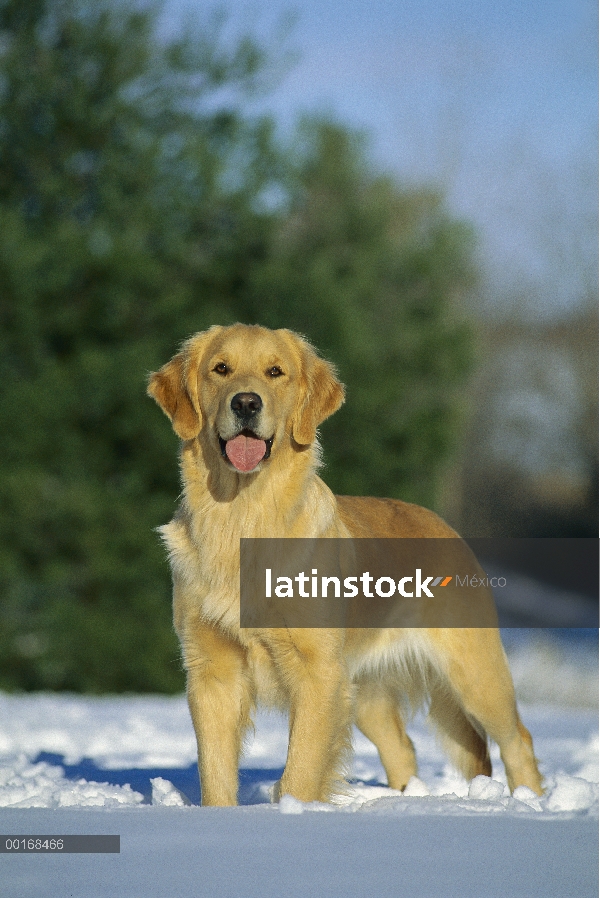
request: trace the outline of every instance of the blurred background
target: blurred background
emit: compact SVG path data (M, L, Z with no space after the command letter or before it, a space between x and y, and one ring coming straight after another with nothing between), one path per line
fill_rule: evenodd
M453 5L425 0L302 0L252 4L231 0L218 9L202 2L110 0L0 0L0 688L178 692L184 685L171 619L169 570L154 528L172 517L179 489L175 438L164 416L145 395L146 376L169 359L185 337L212 324L240 321L299 330L336 364L349 391L346 406L323 426L326 482L337 492L392 496L434 507L467 537L597 537L597 6L588 0L458 0Z

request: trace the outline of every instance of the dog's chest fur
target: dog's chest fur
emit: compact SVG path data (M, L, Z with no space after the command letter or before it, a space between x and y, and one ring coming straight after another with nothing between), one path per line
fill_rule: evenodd
M182 452L181 463L186 487L179 510L172 521L159 530L167 547L174 579L183 582L188 600L193 595L199 614L205 619L216 623L238 641L246 643L245 635L240 632L240 608L238 587L240 580L240 538L259 538L347 536L346 528L337 521L335 496L314 472L317 462L316 458L307 458L304 475L299 484L297 475L292 479L287 469L273 466L260 474L244 477L242 488L231 490L231 482L215 486L209 483L209 476L194 448Z

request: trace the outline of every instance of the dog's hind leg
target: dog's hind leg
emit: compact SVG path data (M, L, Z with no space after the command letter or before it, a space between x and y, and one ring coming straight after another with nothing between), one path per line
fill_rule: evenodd
M359 682L356 693L355 716L356 724L361 731L376 747L387 776L389 788L403 790L411 777L417 773L417 765L413 744L406 732L398 704L392 693L379 683Z
M511 675L498 631L486 628L438 630L437 649L441 651L441 668L447 677L449 689L440 686L432 701L431 716L443 735L450 734L450 739L457 747L453 758L468 779L480 772L490 776L489 761L485 760L482 734L485 733L498 744L510 791L523 784L539 794L543 794L542 783L533 750L531 736L519 718Z
M469 780L478 775L492 776L492 768L485 734L479 732L466 715L450 689L444 684L436 684L431 689L431 697L429 713L429 720L433 725L437 736L449 758L457 769Z

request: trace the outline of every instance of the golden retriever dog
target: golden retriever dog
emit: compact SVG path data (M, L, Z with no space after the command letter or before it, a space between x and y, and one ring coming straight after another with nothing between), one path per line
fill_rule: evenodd
M410 702L429 701L429 716L450 759L467 779L491 773L487 737L498 743L511 791L523 784L539 794L543 793L530 735L518 716L512 680L497 628L309 627L240 627L240 538L456 538L457 534L434 513L403 501L360 497L336 497L317 474L320 461L317 426L341 407L345 394L333 367L294 332L238 324L227 327L216 326L189 339L175 357L150 377L148 391L169 418L179 439L183 495L175 519L160 529L169 554L174 588L174 625L180 641L187 680L187 696L197 739L203 805L227 806L237 802L239 760L255 706L259 703L289 711L289 746L284 772L274 791L275 800L286 794L305 802L330 800L342 789L354 723L377 748L391 788L402 790L417 770L413 745L405 730L403 710Z

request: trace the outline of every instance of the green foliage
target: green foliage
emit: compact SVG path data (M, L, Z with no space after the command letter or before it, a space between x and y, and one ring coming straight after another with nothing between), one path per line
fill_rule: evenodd
M440 477L456 439L460 419L457 392L472 364L472 334L458 301L472 281L472 235L465 226L448 218L439 195L427 190L401 191L389 178L372 175L360 140L339 125L311 120L301 128L294 159L290 207L281 226L273 232L266 261L252 273L245 316L272 326L286 326L309 335L325 356L335 361L348 388L347 405L323 427L327 466L326 479L335 492L391 496L434 506Z
M228 39L218 18L168 41L156 35L157 9L134 9L109 0L87 3L76 0L0 0L0 470L0 684L3 688L176 691L183 686L176 641L171 629L169 572L153 528L171 518L179 490L175 440L165 419L144 395L147 373L167 361L183 338L214 323L245 321L300 330L337 365L348 387L348 405L324 427L327 482L339 491L399 496L431 505L459 423L457 395L469 367L471 339L457 302L471 280L471 235L445 214L441 198L431 191L401 190L389 179L372 174L362 142L338 124L305 121L288 147L275 140L273 122L244 114L244 102L270 79L264 52L251 38Z

